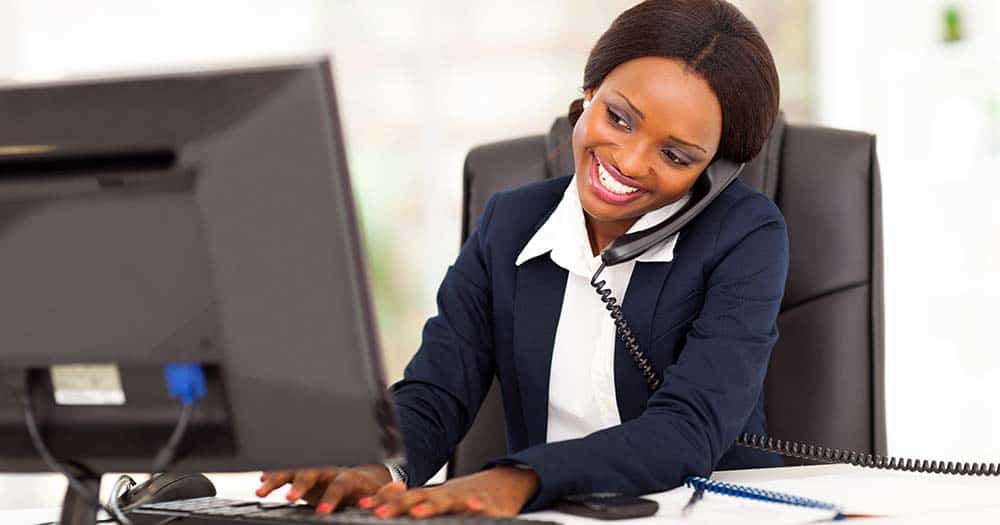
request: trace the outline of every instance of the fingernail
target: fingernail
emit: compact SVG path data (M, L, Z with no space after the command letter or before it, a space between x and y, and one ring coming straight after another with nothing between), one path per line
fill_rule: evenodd
M423 504L418 504L411 509L411 512L415 514L424 514L429 510L427 505Z
M262 488L260 488L256 490L255 493L258 497L262 497L266 496L266 493L264 489Z
M467 501L467 505L470 509L475 510L480 510L482 507L482 502L477 498L469 498Z
M287 494L286 498L293 501L298 499L299 498L299 494L294 490L290 490Z
M373 504L373 498L369 497L363 497L358 500L359 507L363 508L370 508Z
M390 508L386 505L378 507L375 511L375 515L380 518L384 518L388 517L390 513Z
M328 514L332 512L332 505L328 503L321 503L321 504L317 506L317 512L320 513L324 514Z

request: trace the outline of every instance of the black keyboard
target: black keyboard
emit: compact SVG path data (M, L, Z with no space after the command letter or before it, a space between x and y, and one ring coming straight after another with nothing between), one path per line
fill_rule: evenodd
M347 525L559 525L553 522L515 518L497 518L473 516L444 516L425 519L416 519L408 517L386 518L377 518L370 511L353 508L329 514L318 514L309 506L278 502L237 500L212 497L147 504L127 514L134 525L219 525L223 523L267 524L322 523Z

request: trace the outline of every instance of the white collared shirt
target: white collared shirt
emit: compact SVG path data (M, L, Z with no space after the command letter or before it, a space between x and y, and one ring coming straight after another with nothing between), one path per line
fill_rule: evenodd
M589 282L600 263L600 256L592 255L576 181L574 176L556 208L518 255L515 265L548 253L553 262L569 272L555 337L550 373L547 430L547 442L578 438L621 423L616 397L614 370L615 328L607 309ZM673 250L678 234L674 234L632 261L605 268L600 278L606 281L614 297L622 301L636 262L664 262L673 260ZM629 233L649 228L669 218L690 199L690 194L675 202L645 214L629 229Z

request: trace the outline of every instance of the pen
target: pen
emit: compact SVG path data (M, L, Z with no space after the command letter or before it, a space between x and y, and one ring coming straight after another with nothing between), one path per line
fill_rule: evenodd
M696 488L694 492L689 500L682 510L682 516L687 516L695 504L700 500L701 500L704 494L704 488Z

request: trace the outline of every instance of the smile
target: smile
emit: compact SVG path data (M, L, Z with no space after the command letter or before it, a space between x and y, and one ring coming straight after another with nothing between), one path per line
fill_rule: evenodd
M592 162L590 178L591 185L597 197L610 204L620 205L636 199L645 192L626 177L622 175L612 166L605 163L592 152Z

